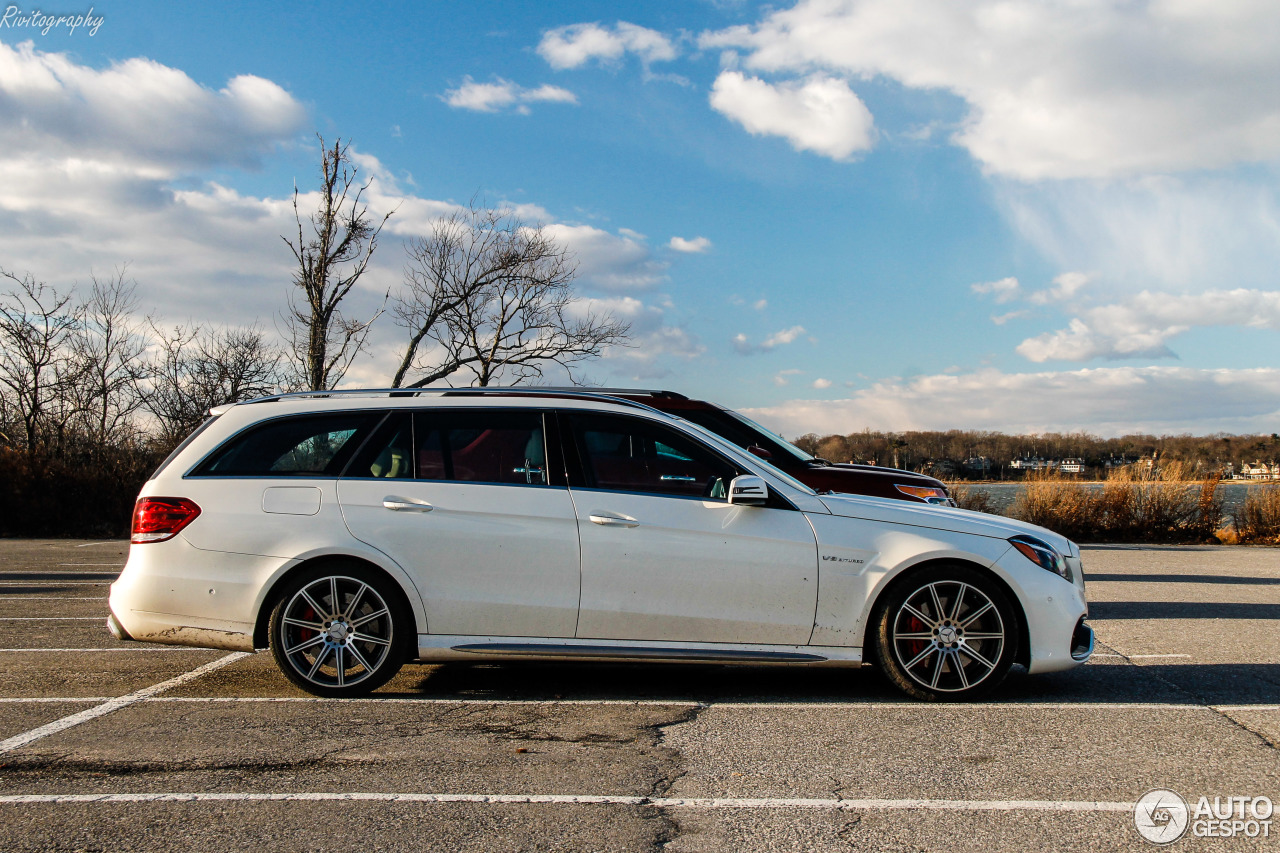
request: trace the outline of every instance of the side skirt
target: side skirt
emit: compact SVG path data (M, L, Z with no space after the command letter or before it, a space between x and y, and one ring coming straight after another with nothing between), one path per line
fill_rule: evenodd
M559 660L763 664L851 667L862 664L861 648L840 647L739 644L679 643L672 642L580 639L541 639L522 637L451 636L418 634L418 659L427 662L525 660L555 661Z

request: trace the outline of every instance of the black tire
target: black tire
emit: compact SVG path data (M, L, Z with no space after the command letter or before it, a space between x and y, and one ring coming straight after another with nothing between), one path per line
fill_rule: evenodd
M894 685L907 694L926 701L970 701L986 695L1004 680L1018 654L1019 625L1014 608L1002 586L988 575L967 566L941 564L916 571L894 583L878 603L869 627L879 668Z
M386 683L398 672L408 656L407 651L416 635L413 619L398 588L382 574L357 564L327 564L298 574L287 581L272 612L269 624L269 645L278 667L291 682L313 695L336 698L363 696Z

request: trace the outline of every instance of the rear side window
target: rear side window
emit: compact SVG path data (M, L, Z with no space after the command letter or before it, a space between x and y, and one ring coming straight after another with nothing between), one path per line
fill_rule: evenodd
M479 409L448 409L394 412L377 430L354 459L343 476L351 478L403 479L412 477L420 480L453 481L517 485L548 485L547 447L542 413L536 410Z
M342 412L273 419L257 425L229 439L192 472L192 476L332 477L336 477L352 454L383 416L381 412Z
M482 409L457 411L428 411L415 413L415 437L417 449L417 476L421 479L449 480L526 485L547 485L547 456L542 414L538 411L520 410Z

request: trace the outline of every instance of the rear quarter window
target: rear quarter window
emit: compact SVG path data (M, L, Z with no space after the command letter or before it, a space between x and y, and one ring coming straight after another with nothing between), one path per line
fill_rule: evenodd
M347 461L383 417L383 412L340 412L277 418L252 426L232 437L201 462L189 475L199 477L240 476L275 477L337 477Z

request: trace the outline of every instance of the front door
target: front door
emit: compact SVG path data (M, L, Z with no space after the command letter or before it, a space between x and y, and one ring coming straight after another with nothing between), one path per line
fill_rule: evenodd
M670 426L640 417L586 413L564 413L579 463L572 489L582 550L582 591L577 634L578 638L691 642L802 645L809 642L814 623L818 577L816 536L804 515L779 501L776 507L748 507L727 502L727 485L740 471L734 463L698 438Z
M580 582L578 540L574 509L567 488L549 475L543 414L535 410L479 407L472 409L437 408L394 413L352 462L337 488L345 519L352 535L389 555L411 574L423 598L429 633L445 635L546 637L574 637Z

